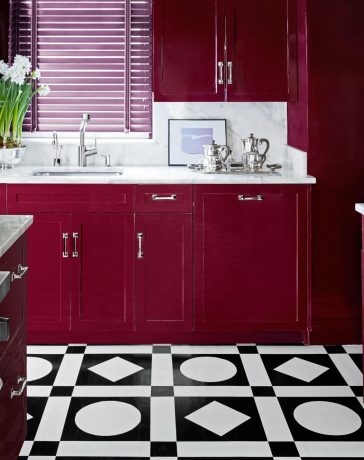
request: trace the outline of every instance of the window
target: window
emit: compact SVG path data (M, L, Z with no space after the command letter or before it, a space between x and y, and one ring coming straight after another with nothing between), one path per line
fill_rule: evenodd
M82 113L90 113L92 121L89 126L90 130L99 131L130 133L143 133L150 136L151 130L151 79L152 45L151 22L151 0L10 0L11 12L9 50L10 55L23 54L31 57L33 66L41 69L40 83L51 86L51 93L45 97L37 96L32 105L23 128L32 131L78 131Z

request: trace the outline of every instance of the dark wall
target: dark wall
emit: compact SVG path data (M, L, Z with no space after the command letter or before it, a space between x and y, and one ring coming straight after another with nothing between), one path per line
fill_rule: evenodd
M312 342L317 343L359 342L361 317L361 271L360 262L361 240L361 216L353 210L356 202L364 202L364 153L362 148L364 133L364 61L363 57L364 41L364 0L307 0L307 46L308 68L307 109L308 173L317 177L317 184L313 186L312 207L312 295L313 325ZM298 124L297 112L288 110L289 129ZM291 134L288 141L293 144L295 136Z
M8 61L8 42L9 20L9 0L0 0L0 60Z

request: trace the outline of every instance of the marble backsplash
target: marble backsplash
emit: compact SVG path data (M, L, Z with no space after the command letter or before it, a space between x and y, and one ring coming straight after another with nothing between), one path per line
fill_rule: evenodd
M287 118L286 103L155 103L153 109L153 140L102 139L98 141L98 155L91 158L88 164L103 165L102 154L111 154L112 165L168 165L168 119L175 118L190 119L223 118L227 119L227 142L233 151L233 155L236 160L240 159L241 151L240 138L247 138L252 131L257 137L264 137L270 141L271 145L268 155L268 162L281 162L285 155L287 139ZM48 166L53 165L53 152L51 147L52 133L49 133L49 137L41 138L29 135L24 139L24 143L28 148L23 161L23 165L37 165ZM70 166L77 165L77 150L78 140L77 136L67 139L59 133L59 141L63 146L62 157L64 166ZM92 145L93 133L85 136Z

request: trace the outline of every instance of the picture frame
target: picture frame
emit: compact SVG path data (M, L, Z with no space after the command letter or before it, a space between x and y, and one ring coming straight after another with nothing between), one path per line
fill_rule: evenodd
M168 119L168 166L186 166L190 164L202 163L203 150L201 145L211 144L213 139L216 144L226 145L227 141L226 119Z

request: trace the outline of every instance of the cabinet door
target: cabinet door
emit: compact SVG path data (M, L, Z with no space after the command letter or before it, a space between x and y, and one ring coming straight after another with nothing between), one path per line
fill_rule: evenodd
M70 313L69 309L70 301L70 254L69 250L71 222L70 214L44 213L34 214L34 221L28 232L28 263L29 267L28 280L28 325L29 339L31 343L37 343L41 333L42 340L48 339L51 344L55 332L69 331L70 325Z
M132 328L132 295L133 257L133 240L134 219L132 214L97 213L95 214L73 214L72 246L71 251L72 267L71 271L72 281L72 309L71 328L73 332L93 333L86 337L89 343L100 343L102 334L116 332Z
M227 101L282 101L295 100L297 83L296 40L296 13L295 0L227 0L226 26L227 30L227 56L228 66ZM229 65L231 65L231 78L229 81L230 73Z
M287 331L300 330L306 328L307 277L307 187L285 186L268 186L196 186L196 238L195 242L196 264L196 315L199 328L207 330L281 330ZM260 194L262 200L255 200Z
M224 81L219 82L219 62L224 63L224 0L154 0L154 34L154 101L224 101Z
M192 214L150 214L138 214L136 218L136 276L135 291L136 325L138 330L165 331L183 331L192 330Z

